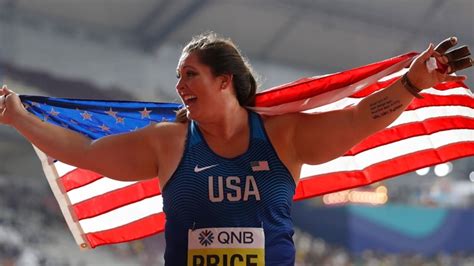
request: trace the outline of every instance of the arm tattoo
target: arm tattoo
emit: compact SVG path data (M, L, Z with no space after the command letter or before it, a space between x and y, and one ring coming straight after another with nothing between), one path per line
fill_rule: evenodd
M373 119L376 119L381 118L389 114L394 112L399 109L403 106L400 100L395 100L391 99L387 96L374 102L370 104L370 109L372 116Z

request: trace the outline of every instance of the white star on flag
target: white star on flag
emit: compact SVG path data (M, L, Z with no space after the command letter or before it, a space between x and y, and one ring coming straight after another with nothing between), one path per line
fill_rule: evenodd
M92 116L89 112L85 111L79 114L82 116L83 120L92 120L91 118Z
M51 116L58 116L59 114L59 112L55 111L53 107L49 113Z
M99 126L102 130L106 132L110 131L110 128L105 125L100 125L102 126Z
M109 110L105 112L107 114L115 118L116 118L116 116L118 112L114 112L111 107Z
M115 117L116 121L116 124L124 124L124 119L126 118L120 117Z
M150 113L152 112L151 110L147 110L146 106L143 111L139 111L141 115L142 120L144 118L150 118Z

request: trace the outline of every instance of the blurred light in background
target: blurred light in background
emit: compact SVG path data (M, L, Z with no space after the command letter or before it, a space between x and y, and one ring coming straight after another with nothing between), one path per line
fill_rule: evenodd
M374 205L382 205L388 202L388 191L387 187L383 186L379 186L375 189L353 190L348 190L327 194L323 196L323 201L325 205L337 205L349 203L367 204Z
M444 163L436 165L434 169L435 174L439 177L443 177L447 175L451 172L453 167L452 163L448 162L449 163Z
M423 168L416 170L416 173L421 176L424 176L428 174L430 170L430 167L425 167L427 168Z
M474 171L470 173L469 178L471 182L474 182Z

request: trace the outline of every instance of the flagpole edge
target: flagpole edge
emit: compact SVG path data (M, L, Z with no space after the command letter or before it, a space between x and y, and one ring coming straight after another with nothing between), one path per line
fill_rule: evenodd
M72 210L72 205L64 189L58 183L59 176L54 166L52 161L49 160L47 155L34 145L32 144L35 151L41 162L43 170L49 185L59 205L60 209L71 232L77 244L81 250L87 249L91 249L91 246L77 219Z

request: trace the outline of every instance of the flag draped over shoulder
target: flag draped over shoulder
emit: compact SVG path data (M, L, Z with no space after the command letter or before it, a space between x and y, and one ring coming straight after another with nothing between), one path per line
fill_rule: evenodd
M294 199L297 200L368 184L425 167L463 157L474 155L474 97L466 85L460 82L450 82L422 91L423 99L415 99L401 116L387 128L367 138L340 157L320 165L304 165ZM81 247L90 248L102 245L124 242L148 236L164 230L165 216L162 210L162 200L157 178L139 182L128 182L116 181L93 172L68 165L49 157L35 148L42 162L43 168L75 240ZM273 115L291 112L306 112L310 113L341 109L355 104L365 97L392 84L403 74L416 53L411 53L354 69L325 76L306 78L261 92L257 95L255 111L265 115ZM21 99L29 111L45 121L74 130L93 139L113 134L133 131L150 124L174 120L174 112L182 106L177 104L140 102L63 99L22 95Z

